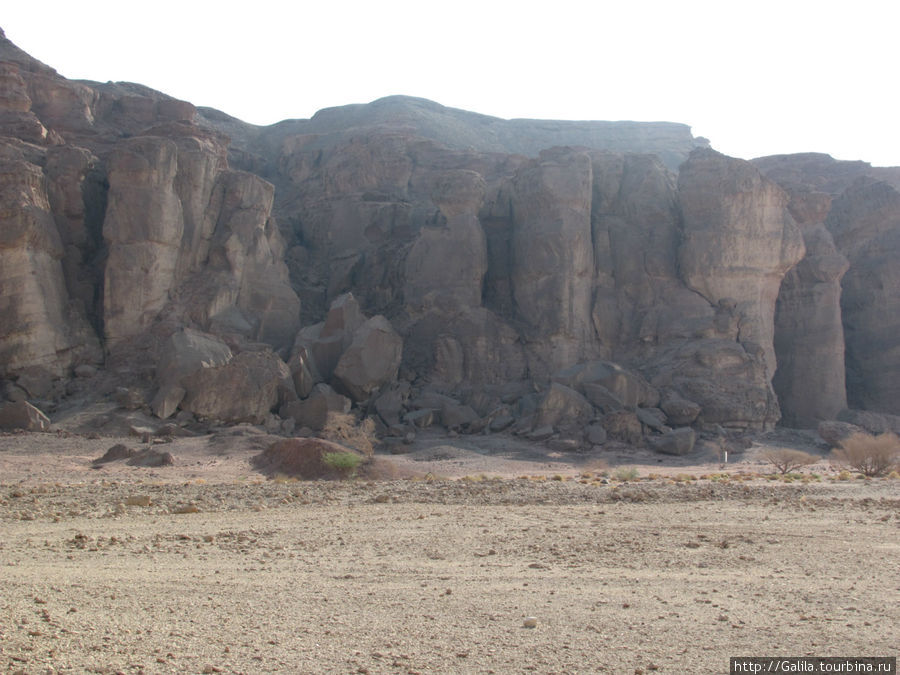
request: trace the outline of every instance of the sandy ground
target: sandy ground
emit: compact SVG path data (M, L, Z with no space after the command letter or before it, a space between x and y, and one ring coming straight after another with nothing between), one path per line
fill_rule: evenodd
M141 448L138 439L91 438L76 434L0 434L0 672L245 673L727 673L730 655L897 655L900 620L900 480L830 481L827 463L811 467L823 481L784 483L749 477L764 468L755 447L724 467L691 459L660 463L654 454L556 455L506 437L421 438L408 454L378 457L385 474L408 478L334 483L267 479L253 471L248 460L272 439L249 426L166 444L177 464L155 469L131 467L120 461L94 470L89 463L117 441ZM601 482L599 469L627 463L652 480ZM536 628L524 627L526 617L536 618ZM712 477L690 481L678 474Z

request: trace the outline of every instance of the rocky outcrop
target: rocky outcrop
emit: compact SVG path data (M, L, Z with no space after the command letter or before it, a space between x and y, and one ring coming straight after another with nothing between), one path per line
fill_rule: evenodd
M765 178L749 163L729 158L709 150L695 152L679 173L678 188L684 220L683 240L680 248L679 267L684 283L714 305L724 301L734 302L740 316L738 337L741 342L753 342L762 348L770 378L775 371L776 361L773 345L775 303L784 274L802 259L805 249L800 231L787 209L789 196L773 182Z
M164 307L176 282L175 274L184 226L181 202L175 189L175 180L178 168L176 143L164 138L147 137L130 139L117 147L109 160L109 199L103 231L109 252L106 266L104 284L104 333L110 345L145 331Z
M50 427L50 420L42 411L25 401L9 402L0 404L0 429L7 430L48 431Z
M421 311L436 307L447 310L480 306L484 276L487 269L487 252L485 235L478 219L478 213L484 199L485 187L483 176L473 171L459 170L440 175L431 196L441 216L435 224L423 227L410 249L405 262L404 301L412 311Z
M897 412L896 252L900 245L900 172L810 154L745 162L711 151L683 125L500 120L402 96L327 111L261 129L135 84L70 82L0 38L0 374L6 399L53 398L89 389L88 379L109 377L104 392L124 386L163 419L181 412L210 420L264 422L272 429L321 426L328 414L355 405L360 414L377 415L390 435L404 439L421 426L442 424L460 432L510 432L551 439L562 450L614 441L642 442L680 453L691 446L688 425L697 432L759 430L783 421L807 427L835 417L845 406ZM414 406L426 394L445 397L436 405Z
M288 283L280 233L269 220L274 192L271 185L252 175L225 169L222 148L208 138L185 137L174 139L146 135L118 144L110 156L108 205L103 229L108 251L104 290L104 329L108 346L143 332L171 305L172 313L224 334L233 333L280 348L290 345L299 324L299 301Z
M846 346L847 399L850 407L896 414L900 414L900 291L900 267L896 264L900 251L900 192L886 183L864 178L856 182L834 202L825 222L837 247L849 261L849 268L842 280L841 306Z
M896 285L890 260L895 249L898 225L896 190L900 188L900 174L896 168L877 168L863 162L837 161L826 155L811 153L760 158L753 162L791 194L789 208L803 228L809 255L786 279L781 292L776 338L779 363L785 366L776 374L775 385L785 409L785 421L794 424L813 427L816 421L833 417L845 404L887 412L897 412L895 387L897 332L892 320L896 307L892 295Z
M590 317L594 265L591 232L592 165L588 153L562 149L543 152L538 160L521 168L513 179L510 209L512 213L511 268L510 283L517 316L526 325L533 371L549 373L577 362L591 355L594 335Z
M65 375L78 362L99 361L98 345L81 307L71 304L62 264L64 248L54 219L47 188L47 180L40 165L44 160L43 153L17 143L0 141L0 204L3 210L3 221L0 236L0 375L15 376L24 369L38 367L57 377Z
M847 406L844 365L844 336L840 310L841 280L850 265L847 260L835 247L832 237L822 223L803 225L806 254L802 261L788 273L782 284L776 308L774 345L778 366L772 383L781 404L783 423L789 426L813 428L822 420L833 419L838 412Z

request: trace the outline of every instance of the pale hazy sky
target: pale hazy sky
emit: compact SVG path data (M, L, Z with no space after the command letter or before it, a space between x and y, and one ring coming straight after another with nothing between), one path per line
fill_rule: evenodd
M323 107L366 102L391 94L417 95L450 106L501 117L659 121L683 122L725 154L746 158L779 153L818 151L843 159L862 159L877 165L900 165L900 137L896 132L900 111L896 55L900 9L898 0L858 0L851 2L792 0L645 0L559 0L544 3L462 0L445 3L412 0L284 2L257 0L232 4L191 0L138 3L102 0L83 3L47 1L7 3L0 14L0 24L11 41L71 79L136 81L198 105L212 106L251 123L268 124L287 118L306 118Z

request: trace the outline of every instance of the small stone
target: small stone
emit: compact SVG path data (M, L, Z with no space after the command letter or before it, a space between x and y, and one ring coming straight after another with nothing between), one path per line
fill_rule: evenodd
M526 617L523 622L523 627L528 628L536 628L537 624L537 618L532 616L530 617Z
M132 506L149 507L151 503L151 498L147 495L133 495L126 498L125 505Z
M180 514L199 513L200 509L195 505L184 505L186 506L177 507L171 511L174 514Z

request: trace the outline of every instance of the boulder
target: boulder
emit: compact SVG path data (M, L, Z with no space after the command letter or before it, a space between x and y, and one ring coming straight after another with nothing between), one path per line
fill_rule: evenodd
M198 417L232 423L249 422L256 424L264 423L270 412L287 396L287 392L293 393L293 384L288 366L273 352L262 351L240 353L223 365L200 369L181 380L186 393L180 407Z
M353 340L341 356L334 370L335 381L356 401L366 400L375 391L384 385L396 379L402 355L403 341L385 317L378 315L366 321L354 333Z
M453 431L465 430L480 419L479 415L471 406L449 401L441 405L440 412L442 425L447 429Z
M592 424L585 428L585 439L591 446L601 446L607 442L607 431L601 424Z
M658 408L642 408L638 407L635 412L640 422L646 427L658 432L665 433L671 429L665 425L666 416L664 412Z
M174 415L187 392L184 388L176 384L167 384L159 388L159 389L151 401L150 406L154 415L161 419L166 419Z
M426 428L430 426L434 423L434 411L428 408L424 408L405 414L403 420L406 424L414 426L418 428Z
M866 433L866 430L859 426L847 422L843 422L836 420L826 420L819 423L817 429L818 434L830 447L835 448L840 447L842 441L855 433Z
M483 386L524 380L528 372L528 363L520 335L511 325L489 309L480 307L449 311L436 307L416 317L404 332L403 367L412 373L421 373L424 379L449 390L463 385L479 388Z
M539 426L529 433L528 436L529 440L541 442L550 439L554 434L554 428L551 426Z
M881 434L887 432L891 432L900 434L900 416L891 414L875 412L867 410L848 409L843 410L837 415L837 419L842 422L848 423L862 428L872 434Z
M112 446L100 457L93 460L92 463L95 467L107 463L124 459L128 459L133 457L139 452L120 443Z
M609 438L618 441L632 445L636 445L640 443L643 435L641 423L634 412L623 410L614 412L608 413L602 419L601 424L606 431Z
M513 425L516 421L514 417L507 413L501 413L493 417L489 425L490 432L497 433L504 431Z
M348 413L353 403L346 397L337 393L328 385L321 383L316 385L307 399L292 401L282 406L279 411L280 417L293 419L298 427L306 427L314 431L320 431L326 424L329 413Z
M698 417L701 411L701 406L684 398L677 393L672 391L666 391L661 398L660 407L666 416L666 421L673 426L683 426L692 424Z
M535 428L548 427L557 427L562 424L585 423L593 417L594 410L590 402L575 390L561 384L554 382L546 392L538 407L535 423Z
M400 423L400 415L404 408L404 404L409 394L409 384L401 381L390 385L374 400L374 407L384 424L389 427Z
M304 398L308 397L316 383L309 364L310 358L306 347L300 346L291 357L288 364L296 392L299 398Z
M409 406L414 409L429 408L435 410L440 410L447 405L458 405L460 402L456 399L446 395L431 391L425 391L409 400Z
M227 364L233 357L232 351L225 342L215 336L188 328L184 328L172 334L162 346L156 369L156 378L162 389L167 386L178 385L184 379L205 368L215 368Z
M694 423L704 426L718 425L738 429L756 429L771 428L779 418L778 405L770 384L763 349L753 343L742 343L722 338L707 338L675 343L661 349L644 364L652 382L670 397L674 394L701 407Z
M624 404L619 398L603 385L591 382L581 383L580 388L585 397L597 408L604 413L612 412L624 409Z
M148 468L152 468L175 465L175 460L171 453L150 448L138 452L128 459L126 463L131 466L135 466Z
M670 430L660 435L653 435L646 438L647 443L650 448L656 452L664 454L680 456L688 454L693 450L696 439L695 431L688 427L681 427L681 428Z
M0 429L19 429L29 431L48 431L51 423L48 417L40 410L26 401L0 403Z
M352 343L356 331L366 320L355 297L350 292L336 297L332 302L324 322L305 328L298 334L294 350L296 354L302 345L307 351L307 367L322 380L329 380L332 376L335 368L344 352Z
M617 400L623 406L632 410L638 406L655 407L659 402L659 392L639 374L609 361L591 361L578 364L559 371L553 375L553 381L587 394L590 388L591 394L600 401L603 409L615 409ZM599 385L607 390L605 392L588 386ZM612 397L606 395L607 391Z

